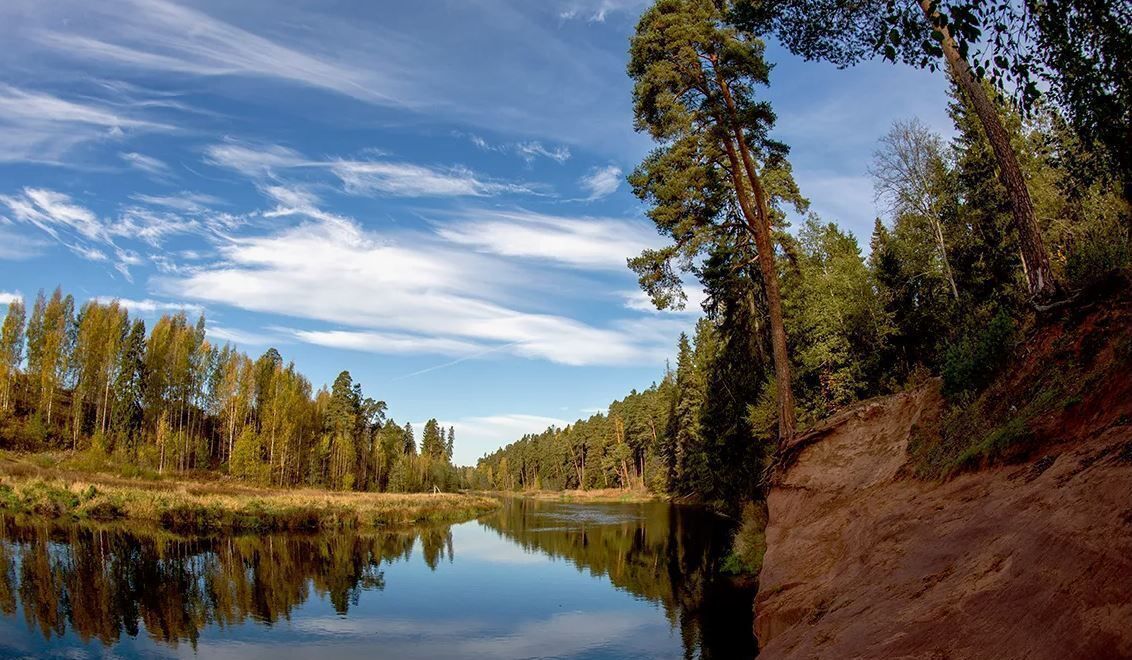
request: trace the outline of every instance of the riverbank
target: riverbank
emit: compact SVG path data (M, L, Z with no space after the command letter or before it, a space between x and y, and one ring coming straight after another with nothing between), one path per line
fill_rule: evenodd
M261 488L226 480L204 481L166 477L150 479L130 478L36 464L35 455L0 454L0 511L54 520L65 519L101 521L125 520L146 522L173 531L189 533L367 528L418 523L454 523L474 518L499 507L499 499L482 495L439 493L408 494L337 492L312 489L283 489Z
M602 489L592 489L590 490L539 491L477 491L476 494L494 497L517 497L542 501L601 503L605 502L626 503L640 503L666 499L665 497L646 490Z

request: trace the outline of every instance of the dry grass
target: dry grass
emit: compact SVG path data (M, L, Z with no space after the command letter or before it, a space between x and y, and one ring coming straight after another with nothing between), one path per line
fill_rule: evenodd
M141 480L37 465L33 458L4 454L0 456L0 510L55 519L70 518L106 521L120 519L146 521L177 532L304 530L326 528L359 528L427 522L454 522L474 518L499 506L498 499L481 495L447 494L400 494L335 492L312 489L282 489L258 488L227 481L198 481L174 479Z

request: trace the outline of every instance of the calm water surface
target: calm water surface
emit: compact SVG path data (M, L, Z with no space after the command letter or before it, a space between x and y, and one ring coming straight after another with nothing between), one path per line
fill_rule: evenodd
M737 658L753 656L751 593L718 574L732 529L726 521L700 510L666 504L574 504L511 500L498 512L465 524L376 533L290 534L187 539L158 532L138 533L119 528L37 527L0 515L0 656L270 658L592 658Z

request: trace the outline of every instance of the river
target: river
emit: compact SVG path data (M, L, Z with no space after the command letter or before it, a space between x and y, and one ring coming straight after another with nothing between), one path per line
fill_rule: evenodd
M719 572L733 529L728 521L700 509L657 502L638 504L580 504L511 499L498 511L468 523L391 531L190 538L126 527L51 526L0 516L0 657L65 657L340 658L736 658L753 656L752 591Z

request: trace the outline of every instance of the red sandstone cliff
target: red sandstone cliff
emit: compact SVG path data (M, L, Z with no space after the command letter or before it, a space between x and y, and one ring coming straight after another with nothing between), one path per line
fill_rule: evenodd
M768 545L756 608L756 630L764 658L1132 658L1132 359L1132 305L1126 291L1031 333L1023 355L987 396L999 397L1003 411L1014 409L1008 398L1034 396L1034 385L1058 368L1056 360L1072 360L1081 375L1070 398L1028 421L1027 455L946 480L921 480L911 475L908 447L911 436L936 427L943 404L936 385L863 403L828 420L795 442L791 465L778 477L769 497Z

